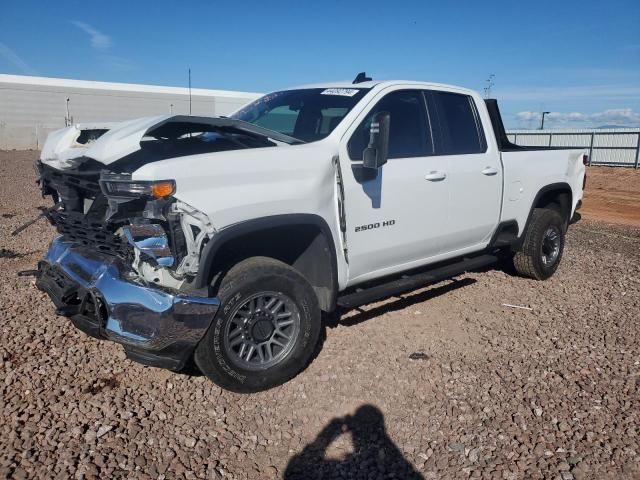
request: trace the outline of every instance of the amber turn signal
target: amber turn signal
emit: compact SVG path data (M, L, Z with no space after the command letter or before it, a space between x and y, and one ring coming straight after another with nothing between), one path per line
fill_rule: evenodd
M171 181L158 181L160 182L155 182L151 184L151 193L153 197L158 198L164 198L174 194L176 190L175 186L175 182Z

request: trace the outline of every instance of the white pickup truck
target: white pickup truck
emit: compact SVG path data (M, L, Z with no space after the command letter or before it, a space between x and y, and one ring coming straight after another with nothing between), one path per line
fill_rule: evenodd
M520 147L508 142L496 103L464 88L422 82L362 80L361 74L355 82L311 85L267 94L228 117L158 116L109 125L76 125L50 134L37 165L43 194L52 196L54 205L43 212L60 233L39 265L37 286L49 294L60 313L89 335L123 344L128 357L145 364L179 370L192 362L219 386L239 392L255 392L283 383L301 371L309 361L321 333L321 313L357 306L492 264L500 258L512 259L517 273L543 281L556 271L562 256L566 231L583 196L586 156L583 150Z

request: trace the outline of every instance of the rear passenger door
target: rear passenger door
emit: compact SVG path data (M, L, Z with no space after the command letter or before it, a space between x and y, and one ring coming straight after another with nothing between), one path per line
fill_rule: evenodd
M428 91L427 97L433 132L435 153L446 159L446 166L448 189L448 218L445 226L448 247L450 252L477 246L479 248L489 241L499 221L502 192L502 167L498 151L487 143L478 110L473 97L465 94L445 91Z

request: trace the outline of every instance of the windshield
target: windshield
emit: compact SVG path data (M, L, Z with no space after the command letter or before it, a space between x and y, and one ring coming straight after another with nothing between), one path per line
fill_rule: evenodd
M306 142L316 141L324 138L329 135L356 103L367 93L369 89L357 88L313 88L275 92L268 94L254 101L235 113L231 118L243 121L287 135Z

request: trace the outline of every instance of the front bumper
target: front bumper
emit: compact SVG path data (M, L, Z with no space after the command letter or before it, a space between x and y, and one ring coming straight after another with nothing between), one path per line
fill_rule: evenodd
M134 360L149 365L178 370L184 366L211 323L219 306L218 298L188 295L166 291L140 282L129 275L127 267L114 256L102 254L84 247L73 246L59 238L53 241L44 259L39 265L36 286L49 295L57 308L57 313L69 317L75 326L89 335L123 344L127 355Z

